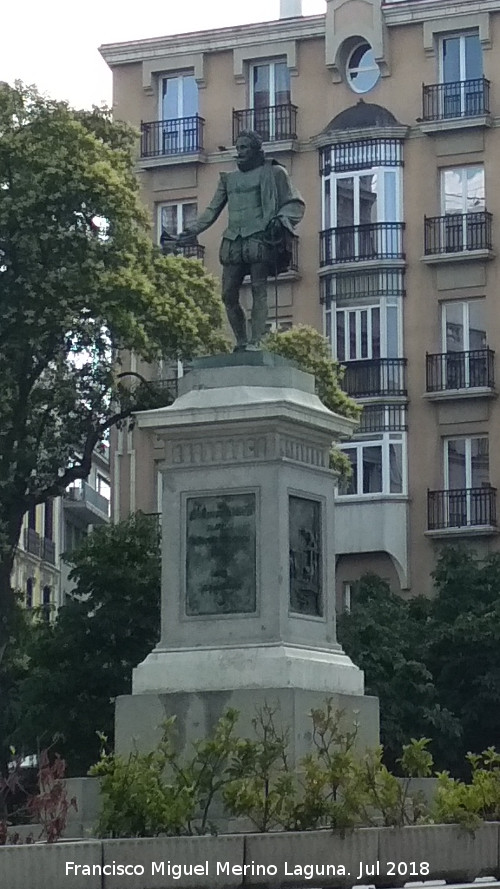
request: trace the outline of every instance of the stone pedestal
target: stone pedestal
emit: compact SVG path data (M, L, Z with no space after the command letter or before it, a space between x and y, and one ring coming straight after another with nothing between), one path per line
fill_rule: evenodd
M336 640L334 568L335 560L334 479L328 465L331 441L351 432L354 422L330 412L314 394L314 378L276 356L260 351L199 360L181 382L179 396L172 406L138 415L138 426L164 438L162 534L162 638L152 653L133 672L133 694L120 699L117 705L116 745L119 752L128 751L133 743L146 750L158 737L158 727L165 715L175 712L186 742L202 736L229 705L244 709L248 723L265 700L286 712L294 741L301 749L310 730L309 710L332 696L362 724L361 738L370 746L378 743L378 702L364 697L363 674L344 653Z

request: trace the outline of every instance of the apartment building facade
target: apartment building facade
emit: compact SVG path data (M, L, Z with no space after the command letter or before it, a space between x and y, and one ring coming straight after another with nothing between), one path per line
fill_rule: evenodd
M74 583L69 577L71 569L64 556L79 546L91 527L98 526L109 521L110 505L109 460L109 446L103 443L94 453L89 479L71 485L62 497L53 498L33 508L25 515L12 575L13 588L21 594L26 609L40 609L45 619L50 619L74 592Z
M136 169L158 243L163 231L174 237L211 200L220 172L234 168L234 141L240 129L255 128L264 137L266 153L285 165L306 201L306 214L299 228L293 268L269 289L270 322L282 327L305 322L325 332L333 354L346 369L343 385L364 407L359 430L343 447L353 464L352 481L337 492L337 595L347 600L351 584L363 573L373 569L402 594L429 593L437 551L449 542L461 542L482 554L499 549L496 513L500 470L499 437L500 415L495 378L500 329L497 301L500 231L500 0L327 0L325 15L292 15L270 22L101 46L101 52L114 74L114 114L141 130ZM116 519L134 509L158 510L158 468L162 450L137 431L120 430L112 439L113 514ZM225 220L221 219L188 250L218 276L218 247Z

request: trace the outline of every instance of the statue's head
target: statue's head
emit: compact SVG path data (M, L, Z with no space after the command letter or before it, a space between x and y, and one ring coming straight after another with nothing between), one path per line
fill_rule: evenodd
M263 140L258 132L251 130L242 130L239 134L236 140L237 164L239 169L244 171L252 169L264 163L264 153L262 148Z

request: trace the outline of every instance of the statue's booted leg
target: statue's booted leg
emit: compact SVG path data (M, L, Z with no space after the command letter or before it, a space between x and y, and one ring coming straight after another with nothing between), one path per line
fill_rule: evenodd
M236 340L236 349L243 348L247 345L248 340L247 331L247 326L245 314L239 302L239 292L245 273L245 269L244 265L224 265L222 276L222 296L228 319Z
M252 303L251 322L251 344L258 347L266 333L266 325L268 314L267 279L269 268L267 263L262 262L258 263L252 263L251 268Z

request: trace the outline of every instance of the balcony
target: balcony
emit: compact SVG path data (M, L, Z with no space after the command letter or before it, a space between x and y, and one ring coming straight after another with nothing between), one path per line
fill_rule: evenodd
M64 508L71 512L75 519L79 519L83 525L90 525L103 524L109 521L109 500L100 494L86 482L82 482L80 487L75 486L68 489L63 498L63 504Z
M492 214L486 211L462 213L455 213L442 216L424 218L424 261L434 263L444 261L451 261L492 258Z
M181 244L176 241L176 237L169 234L163 230L160 240L161 249L163 254L167 256L182 256L186 258L194 258L204 262L205 248L197 243L195 238L193 238L193 243Z
M490 83L485 77L469 80L423 86L423 97L422 130L426 132L438 132L448 129L455 129L467 126L485 126L489 124L490 106Z
M447 534L484 534L493 533L496 528L496 489L488 486L474 488L433 491L428 491L428 536L443 536Z
M320 267L344 263L392 260L404 260L403 243L403 237L404 223L388 222L381 222L347 226L326 229L320 232Z
M24 547L25 551L40 558L41 540L40 535L32 528L25 528L24 533Z
M391 396L396 397L406 397L407 393L406 384L406 358L380 358L377 359L353 361L345 364L345 374L341 383L342 389L349 395L355 398L375 398Z
M290 103L271 106L266 106L254 109L233 110L233 145L242 130L253 130L259 133L264 142L289 142L297 139L296 127L297 107Z
M442 399L448 397L476 397L481 394L492 395L494 390L494 353L490 348L476 350L451 352L435 354L426 353L426 391L431 398Z
M56 558L55 557L56 553L55 544L53 540L46 538L42 538L41 543L41 558L48 563L52 565L55 565Z
M141 123L141 158L145 159L152 158L159 158L197 154L203 150L203 133L204 119L198 115L170 120L164 120Z

